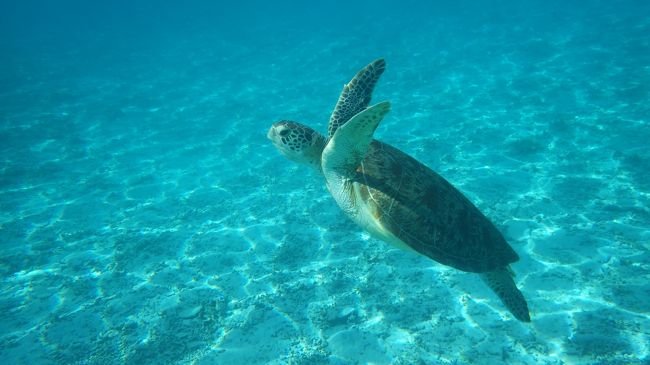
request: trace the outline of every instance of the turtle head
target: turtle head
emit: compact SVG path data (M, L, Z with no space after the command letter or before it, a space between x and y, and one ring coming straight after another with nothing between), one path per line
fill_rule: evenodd
M320 171L321 167L321 156L327 141L324 136L311 128L296 122L283 120L273 124L269 130L267 136L281 153L290 160L295 162L308 164L316 168Z

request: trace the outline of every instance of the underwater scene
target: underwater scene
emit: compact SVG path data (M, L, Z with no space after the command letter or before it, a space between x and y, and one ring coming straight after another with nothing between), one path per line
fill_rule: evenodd
M0 364L411 364L650 365L650 1L559 1L555 0L401 1L74 1L0 1ZM358 225L339 207L341 167L354 156L357 134L333 143L359 119L351 118L328 140L328 123L344 86L369 63L385 59L385 71L354 111L388 100L391 105L371 137L410 156L448 180L492 222L516 254L499 267L526 299L531 322L517 319L480 276L391 245ZM271 125L284 120L299 122L325 136L312 166L286 158L272 139L284 132ZM395 226L384 238L407 230L422 232L415 220L392 216ZM482 223L441 227L442 233L464 234L489 225ZM350 198L356 210L367 202L360 192ZM390 174L378 168L376 181L390 181ZM366 211L359 218L374 224L378 216ZM485 245L482 256L499 255ZM408 170L405 157L394 162Z

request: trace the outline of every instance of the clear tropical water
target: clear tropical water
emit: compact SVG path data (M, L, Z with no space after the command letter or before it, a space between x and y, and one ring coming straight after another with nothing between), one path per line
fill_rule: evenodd
M0 2L0 363L13 364L650 364L650 3L645 1L545 1L387 2L232 2L51 2ZM383 56L389 65L375 92L375 101L390 100L394 106L375 136L409 153L453 182L499 227L522 259L513 265L517 283L529 301L533 322L526 325L515 320L475 275L459 272L369 238L340 212L320 176L281 157L265 137L269 125L280 119L295 119L323 131L342 86L367 62Z

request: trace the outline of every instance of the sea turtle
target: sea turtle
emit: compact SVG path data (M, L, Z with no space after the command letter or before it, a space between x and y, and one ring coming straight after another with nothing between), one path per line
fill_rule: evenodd
M305 125L285 120L273 124L267 135L279 151L291 160L312 165L325 177L328 189L342 210L355 222L373 236L401 248L417 252L440 263L463 271L478 273L486 284L493 290L513 315L520 321L529 322L530 318L526 300L516 286L509 265L519 259L517 253L512 249L498 230L463 194L437 173L398 149L373 139L374 132L381 120L390 111L390 103L386 101L368 107L375 84L385 69L385 62L380 58L364 68L344 87L329 122L327 138Z

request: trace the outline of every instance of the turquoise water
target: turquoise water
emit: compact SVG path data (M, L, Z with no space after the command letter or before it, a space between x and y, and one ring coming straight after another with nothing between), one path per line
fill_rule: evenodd
M259 3L188 2L186 6L157 2L30 2L0 3L0 361L9 364L650 364L650 339L650 3L643 1L585 1L579 6L557 1L401 2ZM477 276L450 269L368 237L340 212L320 176L283 158L265 137L270 124L283 118L301 121L323 132L343 84L368 62L383 56L389 65L375 91L374 101L391 100L393 107L375 137L414 156L456 185L496 224L522 259L512 266L531 309L531 324L516 321Z

